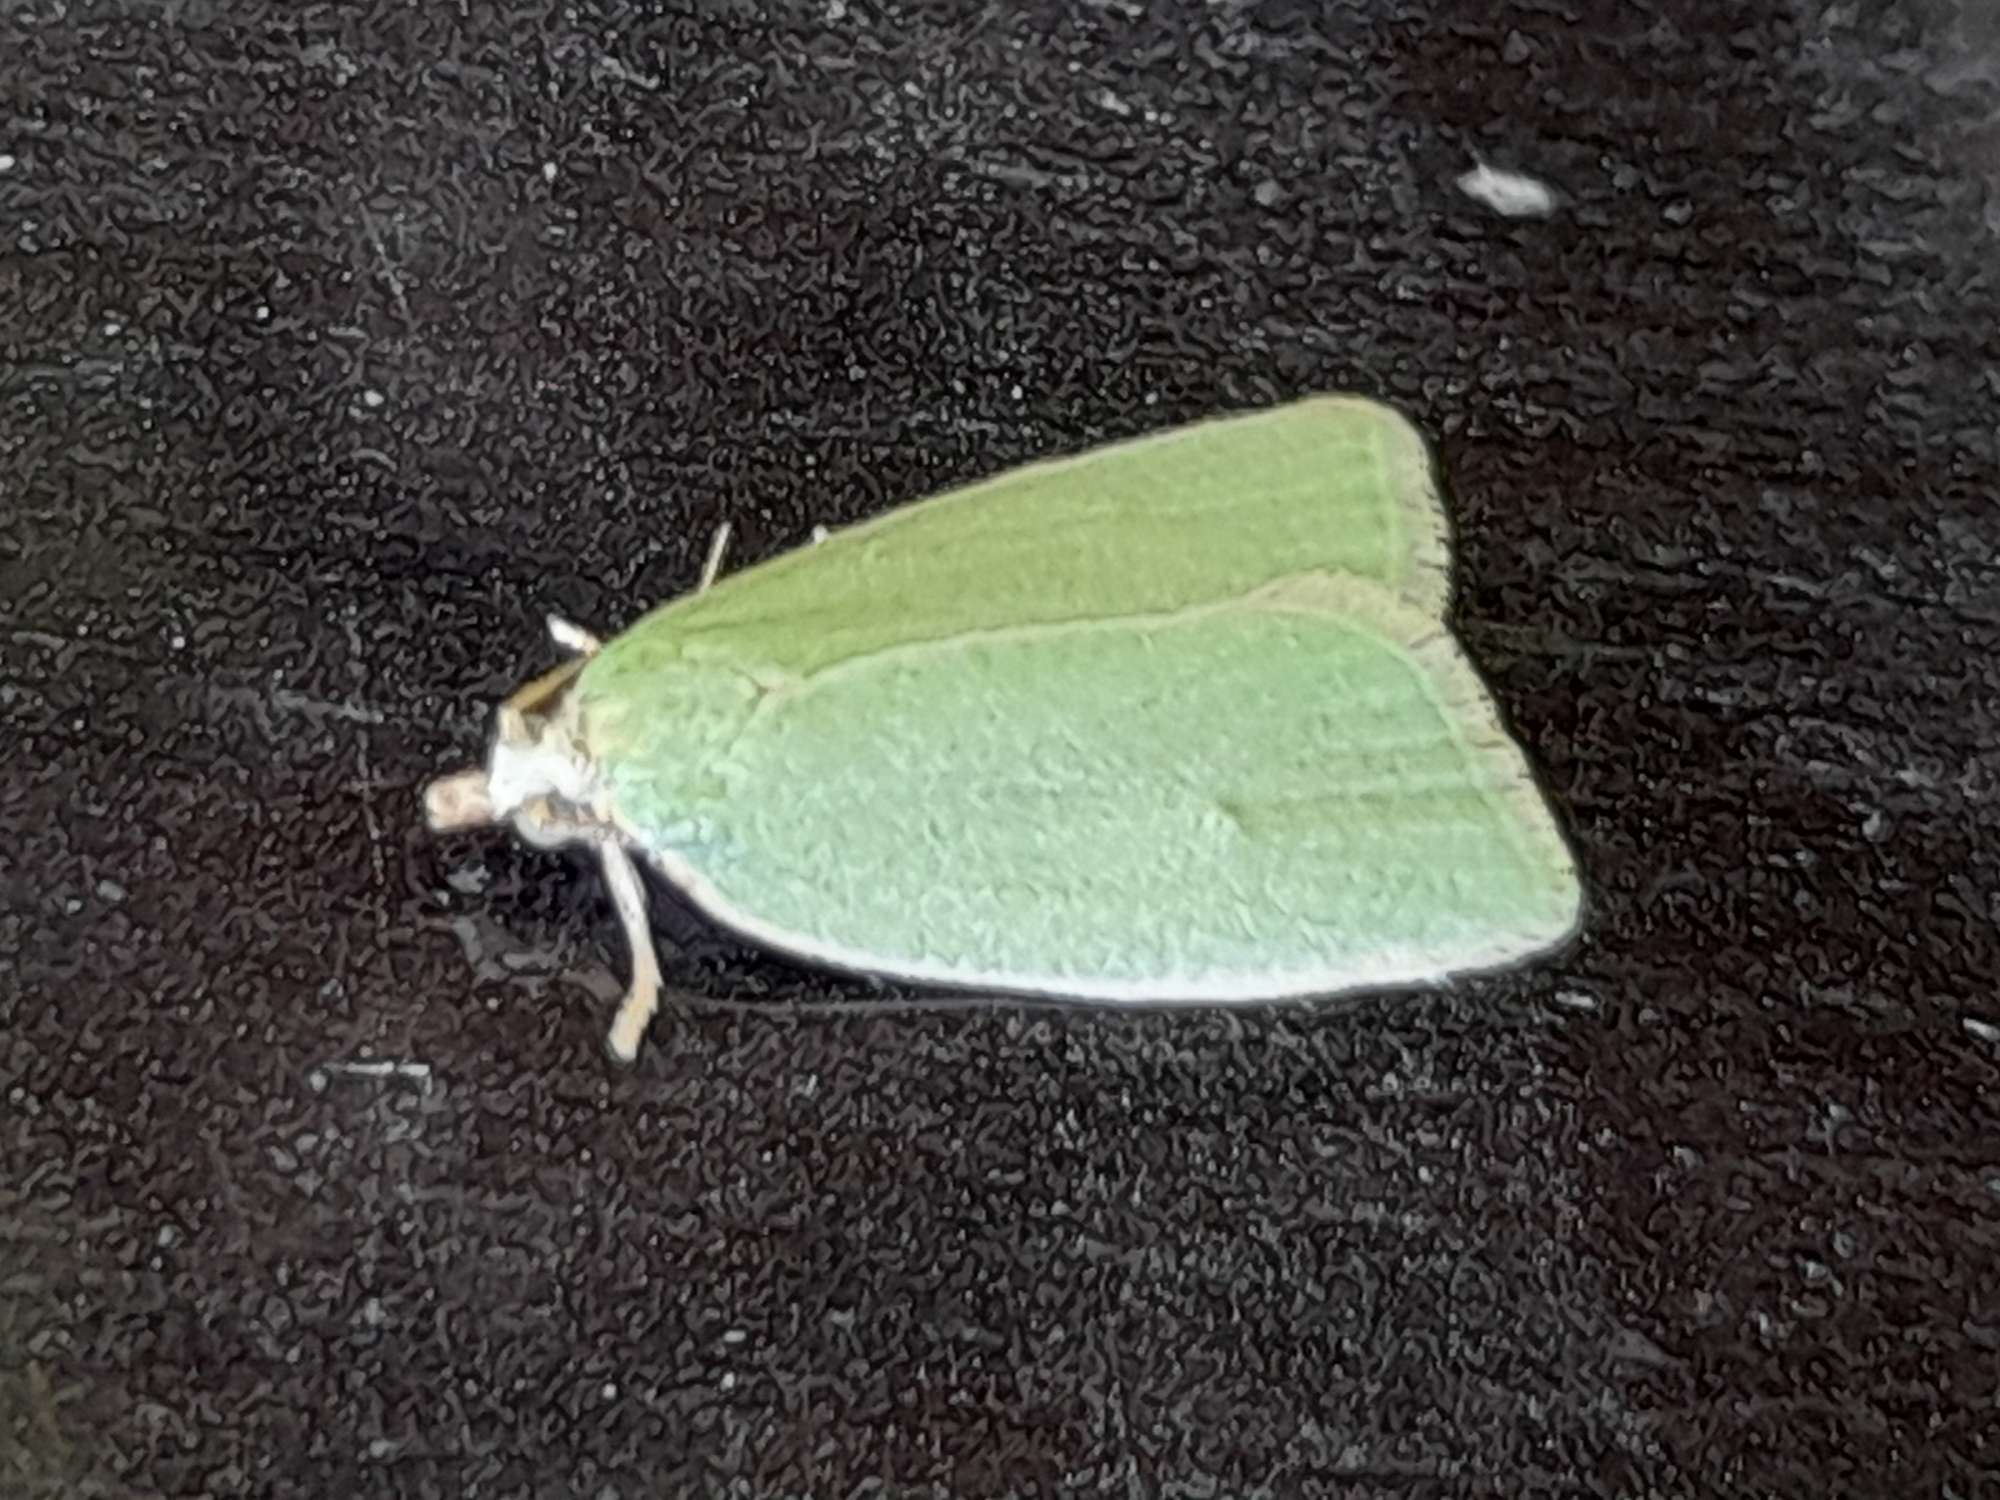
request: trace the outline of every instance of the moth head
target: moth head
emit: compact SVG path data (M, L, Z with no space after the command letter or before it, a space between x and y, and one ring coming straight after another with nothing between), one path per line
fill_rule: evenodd
M574 732L561 690L575 669L573 665L529 684L497 709L493 738L485 766L438 778L424 789L426 819L434 831L460 830L511 821L521 824L523 811L542 799L557 798L580 807L587 805L595 788L596 775Z

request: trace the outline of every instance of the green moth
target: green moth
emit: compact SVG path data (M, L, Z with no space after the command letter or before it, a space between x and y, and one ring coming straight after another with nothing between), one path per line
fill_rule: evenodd
M632 984L607 1037L615 1058L634 1058L661 985L635 855L715 920L760 944L825 965L950 986L1109 1001L1245 1002L1423 982L1519 961L1566 941L1580 917L1575 863L1525 761L1447 625L1450 534L1424 442L1399 414L1364 398L1324 396L1184 427L1029 466L893 511L715 583L719 546L699 587L603 643L559 620L550 629L574 655L502 705L487 765L432 782L425 803L434 830L507 822L532 843L596 848L632 954Z

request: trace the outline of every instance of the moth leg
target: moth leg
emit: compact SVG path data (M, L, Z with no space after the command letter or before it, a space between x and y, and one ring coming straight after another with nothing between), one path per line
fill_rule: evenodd
M495 821L486 771L479 767L432 780L424 789L423 798L428 825L435 832L453 831L485 826Z
M602 643L600 638L569 621L552 614L547 617L547 628L552 639L559 647L586 657L595 655L601 648Z
M601 837L598 844L604 876L625 933L631 960L631 983L606 1038L607 1050L616 1061L627 1064L635 1060L639 1044L657 1007L661 978L656 951L652 941L643 886L630 856L616 836Z
M512 820L517 833L537 847L553 849L574 844L589 844L598 852L601 869L624 933L630 958L631 980L607 1037L607 1050L619 1063L631 1064L657 1005L661 976L656 950L652 941L643 884L632 861L617 833L601 824L564 813L542 796L517 809Z
M696 592L704 592L712 585L720 569L730 534L730 523L725 520L718 527L713 537Z

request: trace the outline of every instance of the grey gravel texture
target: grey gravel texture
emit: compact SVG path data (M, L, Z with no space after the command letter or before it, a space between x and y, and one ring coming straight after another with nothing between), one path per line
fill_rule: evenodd
M1999 24L1969 4L1423 4L329 4L22 0L0 16L0 1496L64 1496L1979 1496L2000 1483L2000 909ZM415 792L478 750L489 703L550 660L545 611L609 631L691 583L715 522L734 521L738 562L1006 464L1226 409L1336 388L1392 399L1438 439L1461 548L1455 621L1562 809L1591 885L1586 932L1555 961L1434 993L1234 1014L917 1006L763 956L669 911L673 980L703 998L663 1015L630 1073L599 1053L624 958L590 867L495 839L430 839ZM1475 159L1543 178L1561 197L1547 218L1505 219L1454 186Z

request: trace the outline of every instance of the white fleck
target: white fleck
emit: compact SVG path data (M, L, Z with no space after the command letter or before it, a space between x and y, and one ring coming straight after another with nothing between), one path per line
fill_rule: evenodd
M554 162L543 162L541 172L545 181L552 184L557 178L559 169Z
M1024 392L1022 387L1018 384L1014 384L1011 388L1010 392L1011 398L1018 401L1024 398Z
M362 392L362 400L365 405L371 408L379 408L385 404L386 398L380 391L371 388Z
M117 882L108 878L102 878L96 884L96 892L104 900L114 904L124 901L128 894L127 890Z
M17 164L17 158L11 154L0 153L0 173L11 172Z
M172 649L179 650L185 649L187 644L186 638L184 634L176 633L169 638Z
M124 331L124 324L114 319L104 321L101 331L105 337L115 337Z
M608 1401L615 1400L619 1393L619 1387L613 1382L607 1381L602 1386L600 1390L601 1399Z
M261 322L269 321L271 314L271 308L266 304L259 304L254 310L253 315L256 321Z
M730 1329L723 1334L723 1343L733 1345L740 1344L746 1341L748 1336L744 1330L736 1329Z
M357 1061L353 1062L328 1062L314 1072L373 1078L404 1077L413 1079L428 1087L433 1072L428 1064L411 1061Z
M1122 117L1129 117L1132 113L1132 108L1126 101L1109 88L1099 90L1098 101L1104 109Z
M629 68L616 58L606 55L595 59L592 66L595 74L631 84L655 92L662 87L663 81L657 77L640 73Z
M1553 997L1556 1003L1575 1010L1595 1010L1600 1003L1596 996L1580 990L1559 990Z
M1548 186L1533 177L1493 168L1480 161L1475 167L1458 178L1457 185L1461 191L1507 217L1545 216L1556 207L1556 196Z
M340 703L281 688L274 688L268 695L269 704L281 711L296 713L309 717L330 717L348 722L378 724L386 720L382 711L364 706ZM252 699L256 695L214 688L211 695L225 701Z
M837 23L845 19L847 15L847 8L842 0L829 0L824 12L825 20L829 23Z
M488 877L483 869L460 869L447 874L446 881L453 889L463 894L476 895L485 889Z
M1961 1024L1965 1031L1974 1038L1989 1043L2000 1043L2000 1027L1986 1021L1970 1017L1964 1017Z
M831 535L830 529L823 524L817 524L812 528L811 539L812 544L816 546L824 543Z
M719 1383L722 1390L727 1391L733 1390L736 1384L736 1377L733 1372L723 1373Z

